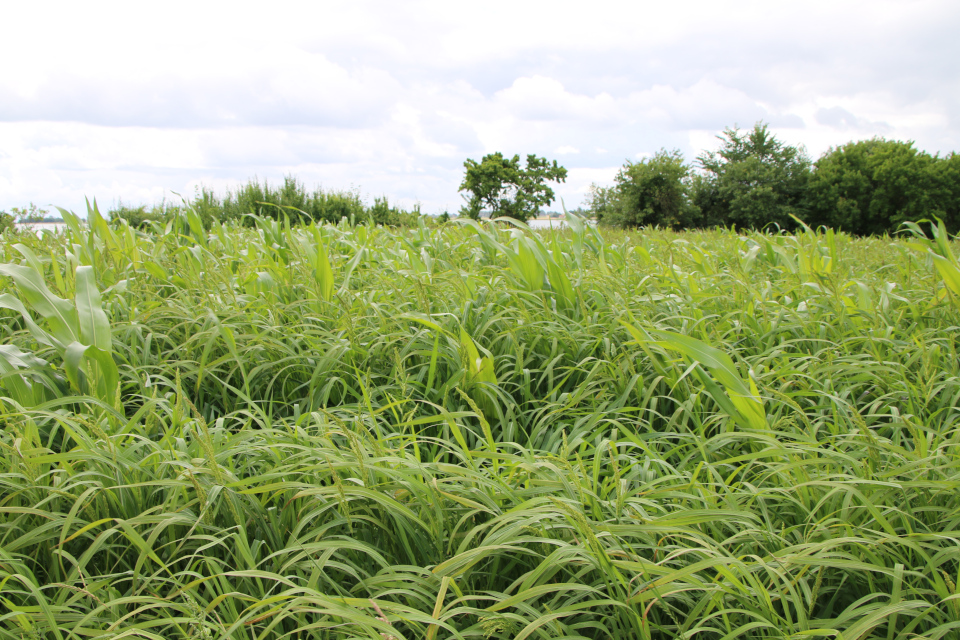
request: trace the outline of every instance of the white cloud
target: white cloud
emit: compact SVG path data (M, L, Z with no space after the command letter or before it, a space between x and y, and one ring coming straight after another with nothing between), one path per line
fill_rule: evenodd
M0 208L52 201L82 210L84 194L104 200L154 200L174 190L188 193L200 182L223 189L255 175L276 180L295 172L310 184L389 195L407 206L419 199L427 211L458 208L463 159L495 151L560 157L571 177L555 191L576 206L592 182L610 182L620 161L651 155L662 147L681 149L689 159L717 145L715 137L726 126L749 127L762 118L789 144L804 144L814 157L832 145L875 135L916 140L918 147L944 152L960 147L960 82L953 68L960 46L952 31L960 16L960 6L946 0L766 2L750 0L722 3L693 0L655 4L600 0L594 3L490 0L483 8L435 0L333 0L321 3L280 0L267 9L261 3L170 0L161 7L125 2L14 3L5 8L5 24L14 25L0 42L0 57L18 62L0 69Z
M542 76L517 78L509 88L497 93L494 98L495 103L517 119L536 121L575 120L579 122L602 122L617 117L615 100L604 92L594 97L568 92L558 80Z

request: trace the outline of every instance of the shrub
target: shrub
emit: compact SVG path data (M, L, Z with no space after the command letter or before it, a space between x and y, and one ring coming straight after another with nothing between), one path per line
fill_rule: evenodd
M616 176L616 194L605 196L612 201L604 221L615 226L624 227L655 226L679 228L688 226L693 216L687 188L687 181L690 175L690 169L678 150L672 151L661 150L653 157L636 162L627 161Z
M960 191L957 181L960 176L960 163L954 154L942 160L914 148L913 143L875 138L870 140L854 142L829 150L816 163L809 187L810 222L842 230L859 235L876 235L896 231L903 222L938 216L944 219L951 231L955 231L957 223L957 204Z
M164 203L156 205L149 209L144 204L136 207L124 205L121 200L116 207L108 211L107 217L112 222L121 219L125 220L132 228L145 229L149 228L152 222L166 222L170 217L171 211L174 207L169 207Z
M367 215L367 219L375 224L386 226L397 226L399 222L401 211L389 205L387 196L375 198L374 203L370 208Z
M421 215L419 204L409 211L390 206L386 197L375 199L373 206L366 208L357 191L325 191L319 188L309 192L296 177L286 176L281 186L276 187L255 178L238 188L229 191L221 198L213 191L204 187L197 188L190 204L174 205L163 203L150 207L146 205L134 207L121 204L108 213L111 219L123 218L137 228L147 228L152 221L165 222L188 206L196 212L207 229L215 222L241 221L252 226L253 221L245 217L252 214L277 220L287 218L293 225L310 221L336 223L344 219L355 223L369 220L379 225L398 226L416 226Z
M376 200L372 208L365 207L358 193L354 191L324 191L318 188L310 194L300 181L292 176L286 176L281 187L273 188L265 180L262 184L255 178L235 191L229 191L219 206L221 220L237 220L248 214L260 215L277 219L287 217L294 223L310 221L336 223L345 218L349 220L360 221L371 218L378 224L394 225L407 223L410 214L403 216L397 209L391 209L384 198L382 203Z
M254 178L235 191L228 191L222 201L221 210L221 221L242 220L247 214L258 215L273 218L278 218L280 209L278 207L282 204L279 192L271 190L266 181L261 185L258 179Z
M365 216L365 208L359 194L351 191L327 192L317 189L313 194L311 209L313 220L336 223L344 218L358 220Z
M726 208L722 205L720 191L716 180L701 173L694 173L688 181L688 190L691 203L689 221L689 228L706 228L729 225L724 217Z

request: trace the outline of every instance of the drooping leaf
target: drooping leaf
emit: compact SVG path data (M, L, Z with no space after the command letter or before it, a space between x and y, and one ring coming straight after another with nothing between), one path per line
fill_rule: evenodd
M54 338L64 345L81 340L79 321L74 304L53 294L37 272L30 267L8 264L0 264L0 274L10 276L14 280L21 299L43 317L47 323Z

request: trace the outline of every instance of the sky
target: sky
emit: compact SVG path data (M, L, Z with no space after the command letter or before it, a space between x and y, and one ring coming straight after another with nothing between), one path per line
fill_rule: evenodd
M310 188L357 191L369 202L380 195L407 209L418 203L424 213L456 212L464 202L459 190L465 160L496 152L553 158L570 171L566 182L554 188L567 209L582 205L592 184L610 185L623 163L640 161L662 149L679 149L689 161L719 145L717 137L726 127L748 128L763 120L784 143L802 145L813 160L833 146L871 137L915 141L917 148L942 155L960 149L960 4L954 0L605 1L365 1L184 2L4 1L0 75L0 208L55 205L85 214L85 198L97 199L101 209L190 198L201 185L221 193L255 178L276 184L293 174Z

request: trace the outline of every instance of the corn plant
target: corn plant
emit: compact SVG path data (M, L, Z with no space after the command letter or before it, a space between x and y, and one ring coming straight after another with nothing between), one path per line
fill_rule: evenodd
M498 639L953 638L960 632L960 477L956 458L960 430L960 296L950 280L956 253L940 227L928 238L860 238L801 228L796 235L715 230L683 233L597 229L570 213L565 229L540 231L504 221L386 229L351 222L299 225L251 216L206 227L188 207L145 230L105 221L92 202L86 220L65 215L67 229L59 234L4 236L0 252L0 638Z

